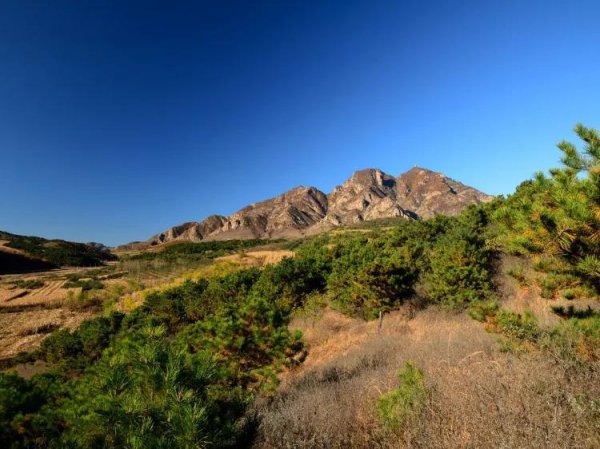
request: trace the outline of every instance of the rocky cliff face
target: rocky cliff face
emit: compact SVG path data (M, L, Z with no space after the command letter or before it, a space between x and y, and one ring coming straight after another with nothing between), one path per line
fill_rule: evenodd
M410 211L423 219L428 219L440 214L452 216L458 214L468 205L490 201L493 197L449 178L442 174L421 168L416 167L396 178L396 193L398 203L406 210Z
M188 222L169 229L149 239L146 243L154 245L176 240L187 240L191 241L266 238L289 238L314 233L337 226L384 218L399 217L410 219L428 219L438 214L455 215L469 205L489 201L492 197L438 173L425 169L416 167L395 178L377 169L366 169L355 172L350 178L327 195L314 187L297 187L278 196L246 207L228 217L213 215L200 222Z
M313 187L297 187L274 198L250 205L244 208L228 217L213 215L200 222L192 222L173 227L162 233L151 238L148 243L155 244L165 243L174 240L187 240L191 241L210 240L277 238L287 238L301 235L304 230L316 224L324 218L327 212L327 197L324 193Z

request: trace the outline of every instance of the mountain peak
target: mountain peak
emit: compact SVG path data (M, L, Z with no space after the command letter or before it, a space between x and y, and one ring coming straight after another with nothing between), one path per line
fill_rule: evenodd
M438 214L455 215L468 205L489 201L492 197L447 177L443 174L421 167L415 166L396 178L376 168L368 168L356 171L344 182L327 195L315 187L300 185L272 198L248 205L230 216L212 215L199 222L188 222L171 228L149 239L146 244L159 244L174 240L188 240L192 241L265 238L290 238L318 232L340 225L391 217L404 217L408 219L430 218Z

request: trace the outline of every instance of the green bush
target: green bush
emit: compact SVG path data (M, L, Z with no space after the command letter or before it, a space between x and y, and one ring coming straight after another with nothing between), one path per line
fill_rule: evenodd
M310 258L297 257L295 258L285 258L278 264L265 267L250 292L251 295L264 298L270 301L277 301L280 307L290 312L293 308L301 306L306 296L315 291L321 291L326 287L327 272L323 272L319 267L313 264Z
M485 322L489 317L495 316L499 309L498 301L493 300L488 301L481 301L475 302L470 305L468 309L468 313L470 317L476 320L481 322Z
M332 272L328 279L327 286L333 305L344 313L366 319L375 318L381 312L385 312L394 308L414 293L414 287L418 277L418 270L409 248L405 246L401 247L392 247L384 240L369 240L363 237L353 239L340 244L335 248L332 266Z
M449 224L449 229L439 237L428 253L429 267L423 274L421 283L428 298L437 303L449 308L455 308L462 307L475 301L487 299L493 291L493 269L494 253L486 246L486 229L488 221L486 212L480 208L470 208L457 219Z
M104 349L108 347L112 338L120 329L124 314L118 312L114 312L107 317L100 317L93 319L84 321L74 333L78 337L81 342L83 354L87 357L93 359L98 358Z
M541 331L534 315L529 312L520 314L504 310L497 315L497 326L504 335L522 341L528 341L535 342L540 337Z
M46 361L52 363L56 363L68 359L76 358L83 353L83 348L80 337L66 329L61 329L54 332L42 341L39 352Z
M234 379L236 384L246 388L272 388L276 383L275 373L285 362L290 363L292 359L303 347L301 332L291 332L287 326L289 319L288 313L274 302L264 298L250 295L243 303L233 304L222 308L213 315L186 328L178 335L178 341L191 352L207 351L214 354L220 368L227 378Z
M585 145L581 151L569 142L561 142L558 146L563 154L562 167L550 170L550 177L539 172L533 180L522 183L512 195L495 211L493 218L498 232L497 241L508 251L516 249L522 254L537 254L542 257L535 266L537 270L578 277L577 279L600 292L600 241L598 237L600 230L600 138L596 130L578 124L574 129ZM553 297L558 287L551 280L543 288L544 297Z
M552 329L544 334L540 341L541 345L554 353L564 360L578 364L592 364L597 363L600 358L600 313L589 309L582 312L572 312L564 315L570 318L563 321Z
M217 379L216 367L208 355L200 354L192 358L184 351L174 349L165 338L165 328L146 328L138 333L129 335L107 352L91 371L73 384L73 391L61 407L67 430L62 436L62 442L67 447L79 448L102 447L163 448L221 447L233 441L237 429L235 423L241 412L242 396L216 401L212 397L212 385Z
M13 449L28 448L44 448L56 443L61 434L62 428L55 401L61 394L61 379L51 374L38 375L28 381L15 374L0 373L0 447Z
M72 332L66 329L61 329L54 332L42 341L38 353L41 358L50 363L65 363L66 367L72 369L84 366L100 356L103 350L108 347L114 335L119 332L125 315L119 312L114 312L106 317L99 317L83 321L79 328Z
M424 408L427 397L427 390L425 385L423 372L417 368L414 362L408 360L398 374L399 387L381 396L377 403L378 414L381 422L386 430L396 433L402 431L412 418L419 414Z

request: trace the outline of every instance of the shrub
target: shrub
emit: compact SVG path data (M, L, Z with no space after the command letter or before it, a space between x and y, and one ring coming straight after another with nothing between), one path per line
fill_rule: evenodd
M494 317L499 309L498 301L492 300L490 301L480 301L472 303L469 307L468 312L469 316L474 319L481 322L485 322L489 317Z
M207 318L185 328L178 336L178 342L193 352L206 351L214 354L220 368L227 378L233 379L236 384L253 389L260 388L270 389L278 382L274 375L283 363L290 361L303 348L302 335L299 331L291 332L287 326L289 319L287 312L271 300L250 295L243 303L229 305Z
M429 252L429 267L423 274L421 283L429 299L449 308L456 308L465 306L472 302L489 297L493 289L493 253L486 245L485 235L487 223L487 214L482 208L471 208L462 215L450 225L448 231L437 240Z
M87 357L93 359L98 358L104 349L108 347L111 339L120 329L124 314L117 312L113 312L109 317L100 317L93 319L84 321L80 326L75 333L79 338L81 342L83 354Z
M169 330L173 330L189 322L189 318L186 312L186 305L194 302L201 297L208 284L207 280L201 280L197 282L187 280L182 285L161 291L156 291L148 294L142 307L141 311L145 314L152 317L155 321L166 325Z
M320 291L324 289L326 285L326 273L322 271L322 267L313 264L311 258L299 258L285 258L278 264L266 267L262 272L253 287L251 293L252 295L262 297L270 301L278 301L280 306L288 311L300 306L307 295L315 291Z
M41 258L50 263L57 266L96 266L103 265L105 261L115 260L116 256L107 251L105 251L87 244L68 242L61 240L49 240L38 237L21 236L4 233L4 235L9 241L6 246L24 251L30 255Z
M183 351L174 349L164 338L165 328L147 328L122 340L103 357L91 372L74 383L72 397L61 406L68 429L62 438L64 446L77 448L102 447L167 448L172 449L198 447L221 447L231 443L236 433L235 421L239 416L241 397L234 397L226 401L218 402L212 399L211 389L217 375L215 367L209 356L190 357Z
M499 230L498 239L505 249L519 247L524 254L536 253L540 259L535 267L542 271L574 275L589 286L600 292L600 241L598 237L600 230L600 138L597 131L579 124L574 129L585 145L580 152L575 145L563 141L558 146L562 153L562 167L550 170L550 177L539 172L533 180L522 183L517 189L494 214L494 220ZM544 297L553 297L557 288L551 283L543 287Z
M427 390L424 383L424 376L422 371L416 367L414 362L408 360L398 374L400 387L381 396L378 401L377 406L379 417L385 429L392 432L397 433L403 430L413 416L418 414L423 410L427 396Z
M60 395L60 378L51 374L43 374L34 377L30 380L26 380L14 374L0 373L0 447L11 448L36 448L49 447L51 443L56 442L62 430L54 399Z
M83 349L81 340L78 335L75 334L66 329L61 329L54 332L42 341L39 351L42 356L47 362L54 363L69 359L78 357L82 353Z
M576 277L570 274L558 273L546 273L541 282L541 297L548 299L553 299L557 294L559 290L563 288L572 286L578 282Z
M498 314L496 323L501 332L507 336L522 341L528 341L535 342L541 334L541 331L537 323L535 316L529 312L521 314L503 310Z
M328 290L334 306L345 313L365 319L372 319L378 316L379 312L391 310L412 294L418 277L418 271L409 248L405 247L393 247L380 240L369 241L362 238L356 238L340 244L336 247L332 264L333 268L327 284Z

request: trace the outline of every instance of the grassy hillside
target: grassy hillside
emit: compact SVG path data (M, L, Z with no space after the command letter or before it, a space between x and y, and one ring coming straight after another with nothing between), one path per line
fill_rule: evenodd
M597 447L600 443L600 315L597 311L600 276L600 141L595 131L578 126L585 147L579 153L574 146L563 142L564 166L519 187L511 197L468 209L458 217L399 223L390 227L361 228L359 232L334 232L289 244L296 255L260 269L251 267L193 280L148 294L142 305L127 315L116 311L83 323L79 329L54 331L30 357L46 363L49 370L28 380L11 373L0 374L0 444L9 448L62 447L226 448L231 447L292 448L499 447ZM232 242L229 247L191 244L133 258L148 263L187 256L203 259L222 250L244 249L244 244Z
M16 235L0 231L0 240L5 241L4 247L17 250L29 259L37 259L37 262L32 261L28 263L4 256L0 263L0 274L4 274L46 268L66 266L78 266L82 267L103 265L107 261L117 259L109 252L87 244L69 242L61 240L50 240L39 237Z

